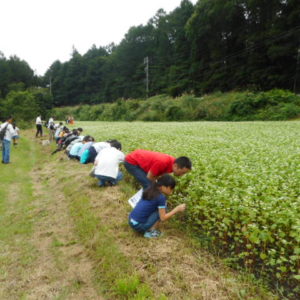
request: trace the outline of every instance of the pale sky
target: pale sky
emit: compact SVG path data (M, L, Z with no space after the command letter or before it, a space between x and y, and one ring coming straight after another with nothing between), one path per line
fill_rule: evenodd
M180 5L181 0L0 0L0 50L7 59L12 55L16 55L27 62L37 75L43 75L53 62L57 60L64 62L70 59L73 45L81 55L85 53L94 44L98 47L107 45L113 42L118 45L130 27L148 23L149 19L155 15L158 9L162 8L168 13ZM189 0L195 4L198 0Z

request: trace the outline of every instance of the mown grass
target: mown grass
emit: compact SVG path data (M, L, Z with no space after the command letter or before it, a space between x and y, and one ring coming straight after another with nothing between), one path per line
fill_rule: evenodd
M105 293L109 298L120 299L153 299L155 298L149 286L142 282L132 266L130 261L119 249L108 229L94 214L91 208L90 199L86 196L80 194L80 188L74 189L73 180L69 178L64 184L64 190L65 196L71 200L70 210L75 222L76 231L80 240L86 247L89 253L97 264L95 271L95 284L100 289L101 293ZM162 294L158 299L166 299Z
M13 281L21 279L28 266L34 262L37 256L37 251L31 243L29 238L32 234L35 220L38 217L33 214L34 200L32 181L28 175L39 158L35 145L31 143L26 138L20 140L20 145L12 149L11 158L11 163L7 165L1 165L0 172L0 239L1 243L0 250L0 280L5 280L12 281L11 286L13 286ZM1 299L8 299L8 297L21 297L23 293L22 289L15 289L1 288L0 293Z

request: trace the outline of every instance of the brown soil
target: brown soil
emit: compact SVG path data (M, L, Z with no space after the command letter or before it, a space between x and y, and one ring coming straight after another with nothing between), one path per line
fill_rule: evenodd
M37 169L32 172L32 177L34 182L36 201L36 212L44 216L36 225L33 237L32 242L39 251L39 256L30 274L28 299L53 299L66 294L67 299L102 299L94 289L92 277L93 271L93 263L86 255L84 247L76 241L72 220L68 212L68 204L63 195L56 187L57 183L55 171L51 165L45 165L44 169ZM46 188L41 182L48 178Z

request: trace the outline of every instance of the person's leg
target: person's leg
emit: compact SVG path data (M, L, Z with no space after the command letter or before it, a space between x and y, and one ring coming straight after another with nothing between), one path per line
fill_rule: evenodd
M10 161L10 141L6 140L3 140L4 152L3 162L5 163L9 163Z
M2 140L2 163L4 163L4 148L5 150L4 140Z
M52 131L53 130L49 129L49 140L51 143L52 139Z
M36 137L38 137L41 133L41 125L37 124L37 130Z
M40 132L41 138L43 135L43 129L41 124L40 126Z
M158 211L156 211L150 215L145 223L141 223L135 222L129 218L129 224L132 228L138 232L142 233L146 233L147 232L151 229L158 223L160 219Z
M38 137L39 130L39 126L37 124L36 127L36 131L37 129L36 133L36 137Z
M134 165L131 164L125 161L124 164L125 167L128 172L135 177L137 181L141 184L144 189L146 189L151 183L151 182L147 177L147 175L145 171L138 166Z
M95 177L100 181L98 183L99 187L104 187L106 183L106 176L99 175L95 175Z
M119 172L116 179L113 179L113 177L110 181L112 185L116 185L119 181L123 179L123 174L120 170Z

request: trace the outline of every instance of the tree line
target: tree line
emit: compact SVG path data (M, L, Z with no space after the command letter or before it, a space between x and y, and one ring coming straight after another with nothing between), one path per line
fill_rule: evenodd
M54 106L113 102L120 98L143 98L159 94L168 94L174 98L188 92L197 96L217 91L225 92L233 90L242 90L263 91L278 88L299 92L300 88L300 2L296 0L200 0L195 6L188 0L183 0L177 8L168 14L161 9L144 25L132 26L118 45L113 44L97 47L93 45L83 56L74 48L70 60L66 62L55 61L46 72L44 76L38 79L39 86L51 85ZM149 91L146 90L146 72L148 72L148 83ZM5 93L5 84L1 83L0 90ZM0 66L0 82L4 76Z
M20 59L16 56L13 56L8 59L0 52L0 122L5 121L9 116L13 116L18 123L18 126L24 127L28 122L33 120L39 113L45 116L49 113L53 106L52 96L49 93L48 88L42 87L44 78L36 76L26 61Z

